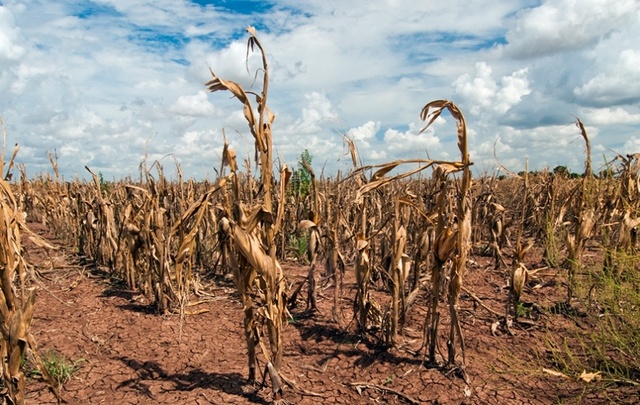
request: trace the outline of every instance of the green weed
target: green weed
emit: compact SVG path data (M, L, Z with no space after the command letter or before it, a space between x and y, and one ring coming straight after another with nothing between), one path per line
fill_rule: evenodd
M560 337L555 335L548 334L545 340L549 360L559 371L575 377L585 370L600 372L604 379L634 383L640 382L640 365L637 360L640 356L640 274L631 268L619 275L607 272L591 270L588 279L580 285L582 298L581 307L586 308L579 321L587 325L582 331Z
M54 350L49 350L41 354L42 365L51 377L54 382L60 387L67 383L78 369L80 364L85 361L84 359L80 359L73 361ZM32 377L38 376L42 373L35 367L31 367L27 374Z
M293 252L300 262L307 264L308 262L307 258L308 242L308 231L302 231L297 235L289 235L288 246L289 250Z

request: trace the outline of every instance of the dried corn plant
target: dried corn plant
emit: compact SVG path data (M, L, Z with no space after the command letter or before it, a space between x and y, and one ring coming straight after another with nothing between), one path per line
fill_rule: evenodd
M38 368L59 402L61 398L48 371L44 368L38 355L35 339L30 333L35 308L36 288L28 288L27 266L21 244L21 235L23 231L29 232L25 222L25 213L19 209L16 198L8 181L11 163L6 175L0 179L0 330L2 337L0 344L0 364L3 383L6 388L6 399L9 404L20 405L25 404L25 392L26 376L20 367L29 350ZM4 171L5 165L4 140L0 158L0 171ZM43 240L32 233L31 240L42 246L48 246ZM1 117L0 124L3 128L3 140L7 138ZM16 144L11 162L12 163L18 148Z
M22 360L26 357L29 350L45 380L49 383L50 388L57 398L61 399L51 377L43 366L37 354L37 346L35 340L29 331L33 317L35 306L36 292L35 288L26 289L26 265L23 255L21 244L21 231L27 230L23 213L18 210L16 201L9 185L5 180L0 179L0 267L2 271L0 279L1 284L0 297L0 327L3 339L0 343L0 350L2 357L2 375L4 384L7 389L7 399L10 404L20 405L25 403L25 389L26 377L21 369ZM19 292L15 289L16 277L18 281ZM32 238L35 242L39 238Z
M119 246L123 277L130 289L145 289L148 297L150 294L150 286L145 286L145 278L143 275L143 270L145 265L144 258L148 248L144 243L149 240L146 233L148 228L145 225L145 213L150 200L150 194L146 189L136 186L128 185L126 189L126 204L121 220L121 228L119 234Z
M405 254L407 239L407 233L405 227L401 225L400 210L400 200L396 197L394 205L394 218L392 238L393 242L390 256L385 269L387 273L388 286L391 296L391 303L390 308L385 314L389 321L384 323L387 327L383 328L384 340L387 345L394 346L397 344L397 337L400 324L400 314L404 312L405 301L404 290L405 282L410 264L409 256Z
M441 206L446 201L443 197L438 203L438 221L436 241L434 248L437 253L438 261L442 262L450 257L452 262L448 293L448 302L451 325L447 343L448 353L447 366L452 367L456 366L457 347L461 349L462 362L458 365L466 381L465 364L465 348L463 335L458 316L458 302L463 279L466 269L467 259L471 246L470 242L472 213L472 201L470 195L472 180L467 142L467 131L465 118L457 106L448 100L437 100L426 104L421 113L421 120L427 121L426 130L441 114L446 109L457 122L457 131L458 145L461 155L461 160L453 168L449 165L439 165L443 170L440 176L444 180L449 172L461 170L462 174L456 183L456 192L455 215L455 221L447 227L443 224L445 209ZM433 321L429 326L430 331L437 329L438 316L434 314ZM435 361L435 353L430 352L430 361Z
M362 213L366 211L365 198L385 186L396 184L403 179L413 176L428 168L435 167L444 185L439 194L438 207L442 208L442 217L444 217L445 202L448 191L447 174L462 171L463 175L456 195L462 202L454 206L459 209L454 213L463 222L456 222L456 232L444 226L445 219L439 221L441 228L436 227L436 239L432 249L437 250L434 267L438 266L438 258L442 259L442 266L449 258L449 254L455 250L454 270L452 274L449 295L450 313L453 321L450 350L450 364L455 360L455 341L464 349L460 326L457 320L457 302L470 243L470 215L471 203L468 194L471 183L470 164L466 150L466 127L461 113L453 103L442 99L428 104L423 111L423 119L429 118L429 125L439 116L443 109L447 108L459 123L459 143L463 157L462 162L453 162L424 159L401 160L378 165L358 167L348 179L356 178L360 184L354 201ZM382 327L385 342L392 345L396 342L402 303L406 300L404 294L404 285L411 262L405 251L407 235L405 226L400 223L399 199L397 200L390 242L382 242L382 257L389 257L384 267L391 296L391 303L385 314ZM372 268L368 251L375 234L370 232L363 217L357 239L358 258L356 264L356 278L358 290L354 304L354 312L360 332L366 332L368 320L376 309L371 303L368 294L368 286ZM405 164L419 165L417 168L391 176L386 175ZM363 180L361 176L363 172L376 169L368 180ZM435 270L431 280L439 280ZM384 228L383 224L378 226L377 234ZM434 109L432 114L428 109ZM458 226L462 231L458 233Z
M435 242L435 229L433 221L436 217L425 215L422 216L426 219L423 229L426 229L420 233L420 238L412 260L413 268L411 274L411 281L410 292L408 295L406 305L404 311L406 316L407 311L414 302L421 288L421 282L422 268L429 271L432 267L433 253L433 246Z
M481 178L480 183L477 187L479 194L475 196L474 201L474 218L473 216L474 229L472 236L474 243L485 242L484 235L486 233L488 237L488 242L482 253L490 253L494 261L494 268L497 270L503 267L507 267L506 261L504 257L504 249L511 246L510 237L511 218L504 205L500 203L500 197L497 192L498 180L494 177L490 178Z
M57 155L50 153L48 154L54 173L54 178L47 174L41 174L39 178L27 182L26 168L21 168L21 198L24 202L24 208L32 221L38 221L49 228L59 239L74 240L78 237L78 202L74 197L76 183L66 182L61 178L58 170Z
M448 220L452 215L450 201L448 197L449 191L447 187L447 172L441 169L434 170L434 177L438 183L439 191L436 198L436 206L437 214L434 232L435 237L432 246L434 261L431 270L431 280L430 303L426 317L424 330L425 334L425 340L424 344L428 351L428 359L431 364L437 364L436 354L438 330L439 321L440 317L439 306L442 282L444 278L445 266L449 261L455 245L455 239L457 230L454 228L455 224Z
M478 192L474 199L473 223L475 224L472 234L472 242L474 246L485 244L482 251L483 255L491 252L494 256L496 252L492 252L493 246L493 238L492 234L493 224L493 208L492 203L496 201L495 191L492 187L487 178L483 177L478 180L474 187Z
M309 263L309 270L307 278L308 293L307 296L307 310L313 312L317 311L316 282L317 284L316 267L318 256L321 251L321 236L319 228L319 215L320 201L315 172L307 160L303 158L302 162L303 166L311 176L311 195L314 200L308 215L308 219L299 222L298 230L308 230L307 249L307 259Z
M506 267L506 262L504 258L503 251L504 247L508 244L508 239L506 230L508 223L506 218L504 206L495 202L489 202L490 236L490 245L493 252L494 264L495 269L498 269L502 267Z
M527 214L526 203L529 198L529 183L528 162L523 178L523 189L521 211L520 220L518 224L518 231L516 239L515 252L511 268L511 274L509 282L509 292L505 316L505 324L507 331L511 334L510 326L511 322L510 317L510 308L513 308L513 316L517 321L518 315L518 308L524 287L530 276L529 272L525 264L525 255L533 246L533 242L523 247L523 236Z
M413 193L403 189L410 198L395 198L394 211L389 218L393 219L389 232L383 231L390 219L382 220L383 215L369 213L370 207L367 203L373 201L378 194L386 196L382 199L390 200L381 189L399 185L402 180L413 176L430 167L435 167L435 176L441 184L440 191L431 191L432 195L437 193L439 214L433 215L421 214L431 224L432 218L439 217L434 230L430 224L420 235L421 246L416 257L420 260L426 260L430 256L426 251L433 248L435 261L432 279L435 291L432 295L436 308L432 311L433 341L435 353L435 333L438 316L437 308L442 268L447 263L451 263L452 273L449 288L449 306L453 324L450 333L449 364L453 365L456 358L456 345L461 346L464 355L464 345L460 326L457 320L457 302L470 244L471 199L469 193L471 183L470 164L466 147L466 128L462 114L452 102L441 100L429 103L423 112L423 119L429 119L430 125L446 108L458 122L459 143L463 161L453 162L418 159L396 161L378 165L357 167L354 145L349 145L356 169L345 181L355 178L358 188L354 201L360 219L357 237L356 280L358 289L354 303L354 315L360 333L368 331L368 322L381 311L374 306L368 291L373 268L371 258L377 234L390 234L390 240L383 236L379 245L382 261L382 272L391 296L389 307L384 312L382 327L384 341L390 345L396 344L401 318L409 300L404 287L410 268L416 268L407 252L407 226L411 226L399 206L410 207L421 213L416 203L411 201ZM418 168L390 176L386 175L405 164L417 164ZM461 179L455 183L446 181L448 174L463 171ZM365 171L374 171L368 180L363 175ZM461 203L448 204L454 195ZM390 194L398 196L402 187L397 188ZM374 211L380 211L380 204L373 205ZM455 190L449 184L456 184ZM437 181L432 187L438 188Z
M227 176L219 179L216 185L203 194L201 198L190 206L171 228L169 241L173 238L177 239L178 250L175 258L174 271L175 288L174 293L180 306L181 316L184 316L185 307L187 304L194 280L193 274L194 260L194 253L197 249L197 236L207 215L210 211L210 198L224 188L227 182L232 179L232 176Z
M328 220L326 224L327 229L325 237L325 250L326 260L325 267L327 277L333 279L334 291L332 313L333 321L337 323L341 323L340 300L342 292L345 269L346 269L345 259L342 252L343 239L338 236L347 234L346 240L351 239L352 232L346 224L346 222L338 209L333 209L328 202L326 211ZM340 194L338 191L337 196L339 201ZM333 206L339 208L341 205Z
M404 324L408 313L418 297L428 277L423 273L430 273L433 253L432 249L435 239L435 202L433 197L437 194L434 188L436 182L419 178L416 183L420 186L413 190L411 184L407 184L400 192L405 195L400 195L398 201L405 206L405 215L401 216L406 227L406 252L402 257L402 284L406 284L401 289L401 299L400 332Z
M536 225L537 233L542 241L544 249L543 256L547 264L552 267L556 267L560 264L559 239L559 231L564 218L566 208L557 202L562 198L561 194L563 190L559 176L552 175L547 171L538 175L538 188L531 193L533 204L541 209L534 211L533 216Z
M91 200L83 201L91 208L87 212L86 220L87 234L91 235L91 240L88 241L87 247L92 250L89 255L98 262L107 266L112 269L115 267L115 255L118 246L117 241L117 237L118 231L115 223L114 210L114 204L103 195L99 177L87 167L84 168L92 175L94 188Z
M367 235L367 196L365 195L358 199L354 198L353 202L356 211L353 220L356 224L356 235L355 239L356 257L355 269L357 290L353 308L354 318L356 322L357 329L361 334L365 334L368 328L368 318L378 319L377 323L381 323L381 316L379 307L375 301L371 300L369 291L372 266L369 256L371 247ZM358 188L361 189L366 182L366 178L359 168L361 166L357 154L357 148L353 140L344 137L345 142L348 144L351 160L355 169L353 174L342 181L341 183L353 177Z
M566 233L566 239L568 251L569 272L567 286L567 304L569 304L574 295L576 279L575 281L576 276L582 268L582 258L587 242L593 235L594 228L597 220L595 209L595 196L598 194L596 189L597 185L591 169L591 151L590 142L585 127L578 118L576 123L586 144L585 172L578 186L575 190L576 212L575 216L570 223L571 227Z
M168 313L171 302L175 302L177 297L171 278L172 273L171 246L168 231L171 225L168 223L166 203L162 195L164 179L160 167L158 182L149 175L147 182L149 191L144 206L144 219L142 231L142 238L143 248L147 253L138 275L144 291L151 302L155 303L160 312Z
M269 69L265 52L253 28L249 27L248 51L258 48L262 57L263 82L261 94L255 94L257 105L256 111L246 91L237 83L221 79L211 71L212 79L206 85L211 92L229 91L243 104L244 114L255 142L255 151L260 170L260 191L259 201L249 201L247 205L241 200L235 159L231 158L228 146L224 159L231 168L234 179L231 217L222 219L219 227L221 235L227 242L226 253L231 260L237 287L242 298L245 309L244 325L249 354L249 380L255 380L255 345L259 344L267 363L264 372L270 374L274 401L281 401L283 392L280 372L283 355L282 330L287 315L286 306L287 283L281 267L276 257L277 237L282 225L287 184L291 174L290 170L284 165L280 172L280 184L277 203L274 208L273 177L273 152L271 127L275 118L267 106L268 97ZM254 312L249 294L254 289L261 300L258 309ZM261 324L266 329L269 342L269 351L261 340Z
M372 194L383 186L392 185L398 181L416 174L432 166L443 162L421 159L395 161L378 165L358 167L345 181L354 178L359 186L353 201L355 205L360 226L356 236L357 257L356 262L356 281L358 290L354 302L354 314L359 332L363 334L369 330L369 321L372 320L375 326L383 326L384 339L386 343L394 345L396 338L400 316L399 301L401 293L400 281L405 278L398 273L407 271L407 267L411 262L405 257L406 231L398 222L394 221L394 228L391 242L386 242L384 238L381 247L383 262L382 267L392 298L391 307L383 314L378 303L370 297L369 288L374 266L371 260L371 253L376 250L372 246L376 236L384 234L383 230L387 221L383 222L375 228L377 215L369 215L371 207L366 203L372 200ZM388 173L405 164L417 164L418 168L392 176L386 177ZM362 176L363 172L376 169L368 180ZM352 158L355 164L355 146L351 142ZM379 211L382 204L377 204ZM387 249L387 243L392 247ZM399 207L399 200L395 205Z
M629 266L630 259L637 255L637 246L640 223L640 153L616 156L616 160L619 160L619 167L617 171L617 181L604 180L607 184L612 183L609 192L600 194L610 196L599 203L600 209L605 212L604 216L613 228L612 236L605 235L604 245L604 263L603 267L605 271L614 275L619 278L625 270L632 270L633 265Z

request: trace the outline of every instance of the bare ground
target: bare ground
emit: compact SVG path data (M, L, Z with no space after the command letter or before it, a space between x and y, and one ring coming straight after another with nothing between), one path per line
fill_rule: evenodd
M514 335L510 337L501 326L492 335L491 326L500 319L478 303L503 314L507 295L505 270L495 271L486 257L473 256L464 284L477 299L466 293L461 295L460 312L466 347L467 386L456 371L425 365L421 349L427 304L426 292L422 293L411 310L397 348L388 350L376 344L373 336L364 339L356 334L352 317L355 286L351 268L347 271L341 304L343 320L339 325L331 320L332 287L320 291L318 312L311 316L300 310L292 311L293 319L285 330L285 356L281 373L297 385L285 389L285 400L294 404L403 404L578 404L636 403L640 394L639 388L600 381L589 383L551 375L542 371L543 367L550 368L545 342L552 336L572 336L589 328L587 320L549 312L564 291L554 270L541 270L537 288L527 290L523 299L534 304L531 319L512 328ZM246 349L242 329L242 307L231 281L220 278L205 283L211 296L191 299L202 302L186 309L193 314L181 321L179 314L159 315L140 293L122 289L102 271L80 261L63 242L53 240L61 249L47 252L26 241L27 258L42 275L32 331L41 351L55 351L76 362L78 369L62 389L62 396L70 404L263 404L271 402L271 387L247 385ZM32 376L27 383L27 402L33 404L57 403L41 380ZM446 356L446 338L449 326L446 306L441 304L440 358ZM298 282L307 271L306 267L289 263L284 266L290 281ZM542 267L533 259L528 268ZM383 292L375 292L375 296L382 300ZM42 226L31 224L43 233Z

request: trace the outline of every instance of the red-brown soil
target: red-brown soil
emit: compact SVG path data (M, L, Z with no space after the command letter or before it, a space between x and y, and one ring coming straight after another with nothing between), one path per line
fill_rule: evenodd
M41 284L32 331L41 351L53 350L78 363L78 369L62 391L63 398L71 404L265 404L271 401L270 386L255 387L246 383L248 367L242 328L242 307L231 282L221 278L204 283L212 297L192 299L207 301L186 310L202 314L187 316L182 322L178 314L164 315L156 313L141 294L120 288L103 272L81 263L61 241L53 241L60 249L47 252L26 241L27 258L41 274ZM321 291L318 301L319 313L306 317L301 310L293 311L294 320L285 329L285 356L281 373L297 384L297 389L287 387L284 399L293 404L366 404L371 403L472 404L637 403L638 389L634 387L616 387L602 383L569 380L542 372L542 367L552 367L545 359L545 341L551 335L568 336L586 327L580 320L543 310L526 324L513 326L514 335L510 336L500 327L493 336L490 326L499 319L466 293L461 294L460 311L466 347L466 370L470 386L466 389L464 381L454 372L424 365L422 353L414 355L422 346L427 293L423 292L409 314L398 348L387 350L372 343L378 341L372 336L365 341L354 332L352 304L355 293L352 270L347 270L342 304L342 324L331 322L332 288ZM473 256L464 284L483 304L499 313L503 313L507 296L505 271L495 271L486 257ZM560 299L563 289L559 288L556 272L550 270L540 276L540 288L527 291L523 299L547 309ZM31 404L54 404L56 400L39 378L31 377L27 383L27 402ZM449 325L446 305L442 303L440 353L446 354L446 337ZM303 265L285 264L290 281L299 281L307 271ZM542 266L534 260L529 267ZM42 226L31 224L42 232Z

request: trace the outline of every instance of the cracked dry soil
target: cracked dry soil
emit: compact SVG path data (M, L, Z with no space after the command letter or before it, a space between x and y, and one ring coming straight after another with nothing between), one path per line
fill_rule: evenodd
M157 314L140 293L122 289L110 282L106 273L81 264L62 241L52 240L59 250L45 251L24 240L27 259L42 276L32 330L40 351L53 350L78 363L77 370L60 392L69 404L267 404L271 402L271 388L247 385L246 349L242 329L242 307L231 282L220 277L207 283L209 297L191 299L199 304L188 308L189 315L181 322L179 314ZM356 334L351 321L355 283L352 270L348 268L341 302L343 320L339 325L331 320L333 292L331 287L320 292L318 299L319 312L309 317L299 308L292 311L293 319L284 331L285 351L282 373L298 387L285 389L285 399L291 404L399 404L408 403L431 404L582 404L637 403L639 388L573 381L543 373L546 334L566 334L581 326L566 316L542 312L527 324L514 327L512 337L498 329L494 336L490 326L499 319L466 293L461 295L460 312L466 347L466 369L470 386L455 374L424 365L421 349L428 296L425 288L407 317L398 348L386 350L373 343L377 341L372 335L366 341ZM463 284L485 305L498 313L503 313L507 296L505 271L496 271L485 257L473 256ZM526 291L523 299L543 306L560 300L556 279L547 278L539 289ZM55 404L55 399L41 380L31 377L27 382L27 404ZM446 354L446 338L449 326L446 305L441 303L440 354ZM307 266L284 263L290 282L298 282L307 274ZM382 303L385 296L383 285L375 285L374 296ZM39 224L29 224L40 233L47 231ZM533 258L530 269L540 265Z

